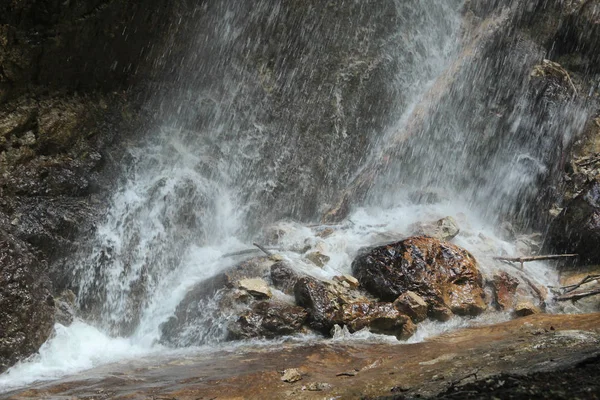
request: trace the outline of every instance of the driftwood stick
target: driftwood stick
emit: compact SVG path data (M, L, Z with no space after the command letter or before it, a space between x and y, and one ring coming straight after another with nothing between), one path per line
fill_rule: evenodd
M251 249L247 249L235 252L229 253L223 255L222 258L234 257L235 256L250 254L258 252L261 250L253 248Z
M264 253L269 256L272 256L273 254L272 252L268 250L264 247L259 244L255 243L252 244L257 247L259 249Z
M502 261L515 262L519 262L521 266L521 269L523 269L523 262L546 260L566 258L571 258L578 257L578 254L562 254L560 255L542 255L538 256L516 257L504 257L500 256L496 257L493 257L493 259Z
M523 274L520 274L522 278L535 293L537 295L541 305L543 305L546 300L544 295L540 289L528 278Z
M578 256L578 254L562 254L560 255L542 255L538 256L516 257L493 257L493 259L497 260L513 262L520 262L520 263L532 261L547 260L553 259L568 258L573 258Z
M579 282L579 283L562 287L560 288L566 292L567 293L571 292L578 288L584 284L585 284L596 279L600 278L600 275L589 275Z
M579 292L571 292L567 294L560 296L555 299L558 301L564 301L569 300L576 301L582 298L600 294L600 287L599 289L589 290L591 291Z

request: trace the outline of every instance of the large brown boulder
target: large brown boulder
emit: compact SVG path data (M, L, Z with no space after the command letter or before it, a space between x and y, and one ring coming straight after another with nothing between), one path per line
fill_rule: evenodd
M439 311L447 309L458 315L477 315L486 309L484 296L482 276L478 269L476 260L469 252L457 246L426 236L417 236L398 242L374 248L358 256L352 264L352 271L365 289L382 300L392 302L407 291L411 291L422 297L428 304L430 316L434 317L446 313Z
M38 260L29 250L25 244L12 238L4 232L0 230L0 374L18 361L35 353L51 334L54 323L55 304L50 289L50 282Z

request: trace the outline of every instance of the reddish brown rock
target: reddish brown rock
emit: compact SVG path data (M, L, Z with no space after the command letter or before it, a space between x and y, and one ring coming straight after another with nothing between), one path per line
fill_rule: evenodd
M514 308L515 303L517 287L520 281L503 271L498 274L494 275L493 280L490 282L492 289L494 300L493 298L494 303L499 310L508 310Z
M368 327L371 332L376 333L394 335L400 339L406 339L413 335L416 330L416 327L409 317L401 313L390 303L354 303L352 304L345 304L342 306L344 322L351 332L354 332L362 329Z
M374 248L356 258L352 265L353 274L367 291L385 301L393 301L409 290L415 292L427 302L430 314L435 309L448 308L456 315L478 315L486 309L484 298L483 281L475 259L469 252L457 246L426 236L417 236L398 242Z

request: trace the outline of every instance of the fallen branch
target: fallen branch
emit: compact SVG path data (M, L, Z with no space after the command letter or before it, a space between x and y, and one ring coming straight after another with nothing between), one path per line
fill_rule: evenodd
M576 301L583 298L591 296L600 294L600 288L592 290L583 292L571 292L567 294L560 296L555 299L558 301L564 301L569 300Z
M544 306L544 304L546 300L544 295L540 289L528 278L523 274L521 272L521 277L537 295L541 305Z
M251 248L253 249L248 249L235 252L229 253L223 255L222 258L234 257L235 256L250 254L255 253L261 251L258 249Z
M264 253L269 256L272 256L273 254L272 252L268 250L264 247L259 244L255 243L252 244L257 247L259 249Z
M563 289L565 294L573 291L583 285L589 282L597 279L600 278L600 275L587 275L583 280L576 284L564 286L559 289Z
M499 256L497 257L493 257L493 259L502 261L515 262L520 262L522 270L524 262L535 261L548 260L566 258L571 258L578 257L578 254L562 254L560 255L543 255L539 256L517 257L503 257Z

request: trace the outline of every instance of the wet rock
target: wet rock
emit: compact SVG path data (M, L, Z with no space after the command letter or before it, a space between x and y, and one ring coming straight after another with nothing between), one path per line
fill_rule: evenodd
M428 306L426 302L420 296L415 293L411 291L407 291L401 295L395 300L393 304L396 309L402 313L409 316L413 322L417 323L422 321L427 318L428 310Z
M329 333L331 329L335 324L339 324L343 321L340 297L336 294L323 282L311 277L302 277L297 282L294 288L294 292L296 304L308 310L308 323L310 327L325 334Z
M350 213L350 197L348 194L344 194L341 199L324 214L321 219L321 222L325 224L331 224L338 223L342 221L347 218Z
M542 311L537 307L529 302L521 302L516 305L513 311L513 315L516 317L523 317L535 314L538 314Z
M507 273L503 271L494 276L490 283L492 288L493 297L493 301L496 307L500 310L509 310L514 307L516 299L515 295L520 281Z
M549 230L547 241L551 251L558 253L574 253L580 255L580 262L588 264L596 264L600 263L600 228L600 181L593 181L584 187L581 193L566 204L564 208L558 216L552 223Z
M347 284L349 288L358 288L360 284L358 280L354 277L350 275L343 275L341 276L336 276L333 278L335 281Z
M330 257L318 251L315 251L310 253L306 255L306 258L314 264L319 267L322 268L329 262L330 258Z
M54 320L55 303L50 290L50 283L43 264L38 261L25 244L11 237L6 233L0 230L0 374L18 361L35 353L51 334Z
M253 296L258 299L264 299L272 297L272 293L266 281L262 279L258 278L252 278L250 279L243 279L239 281L239 288L246 291Z
M367 327L371 332L383 334L394 335L399 339L406 339L413 335L416 330L416 326L407 315L403 314L394 307L392 303L355 303L351 304L343 304L342 309L344 322L351 332L355 332Z
M293 334L299 331L307 317L307 311L301 307L275 302L268 302L264 301L255 304L250 311L244 313L233 323L229 324L229 339L236 339L263 338L272 338L280 336Z
M271 266L270 273L271 271L271 279L273 283L274 287L280 290L286 294L293 294L294 290L294 287L300 276L293 270L291 266L284 262L277 262Z
M482 284L482 278L474 258L469 252L457 246L429 237L421 236L371 249L356 258L352 265L352 271L365 289L384 301L393 301L409 290L419 295L427 302L430 314L436 308L448 308L454 313L460 315L478 315L486 309Z
M76 298L74 293L70 290L64 290L55 300L55 321L65 326L71 325L75 317L76 303Z
M245 290L239 290L239 282L247 279L261 278L268 274L274 262L267 257L255 257L201 282L192 287L177 307L173 315L160 326L161 336L160 343L180 347L203 344L212 339L223 339L226 335L227 320L234 315L239 315L248 309L249 305L255 301L255 297L251 295Z
M284 370L283 375L280 379L285 382L292 383L296 382L302 379L302 375L299 369L293 368L288 369Z
M420 222L412 225L409 228L412 235L423 235L430 236L443 241L448 241L457 236L460 231L458 224L453 217L448 216L434 222L424 223Z

